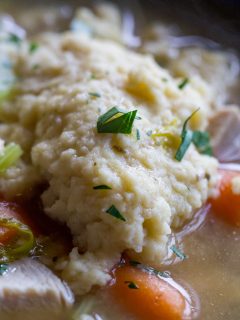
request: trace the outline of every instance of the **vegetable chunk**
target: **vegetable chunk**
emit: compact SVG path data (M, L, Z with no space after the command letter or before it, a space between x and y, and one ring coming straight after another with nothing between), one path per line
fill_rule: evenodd
M211 199L211 203L214 211L216 215L222 218L229 223L235 226L240 227L240 193L237 193L234 191L233 184L235 178L240 178L240 172L229 171L221 170L221 178L219 186L219 193L218 197Z
M119 303L131 313L137 316L137 319L146 320L157 320L155 319L164 320L177 320L183 319L185 308L185 299L181 293L167 282L153 274L149 274L131 266L121 266L115 270L115 283L110 288L110 290Z

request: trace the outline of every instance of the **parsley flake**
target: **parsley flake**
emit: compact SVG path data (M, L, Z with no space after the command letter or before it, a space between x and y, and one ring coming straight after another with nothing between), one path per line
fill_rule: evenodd
M126 112L120 110L116 107L113 107L104 114L99 117L97 123L97 129L98 133L115 133L130 134L132 131L133 123L135 119L137 112L137 110Z
M8 268L8 264L0 264L0 276L1 276L6 272Z
M137 140L140 140L140 133L139 129L136 129L136 136Z
M39 45L35 42L31 42L29 45L29 53L31 54L35 52L39 47Z
M189 79L187 78L183 79L182 81L178 86L178 87L180 90L184 89L185 86L189 83Z
M212 146L211 148L210 142L210 138L209 133L205 131L206 132L198 131L194 131L192 141L200 153L205 154L211 156L213 155Z
M106 185L97 185L99 186L94 186L93 189L96 190L108 190L112 189L112 188Z
M15 34L11 33L9 36L9 41L17 45L20 45L21 41L22 41L20 37L19 37Z
M128 284L128 288L133 289L139 289L139 286L134 283L135 282L130 281L126 281L123 283Z
M200 153L210 155L212 155L212 149L210 145L210 138L208 133L207 132L197 131L192 131L187 129L187 125L189 121L199 109L197 109L186 119L183 125L182 131L181 134L181 143L175 155L175 159L179 161L181 161L183 158L192 141Z
M181 250L174 245L173 244L170 248L176 256L180 258L181 260L185 260L187 257Z
M96 98L100 98L101 96L102 95L96 92L89 92L89 94L88 92L89 96Z
M122 215L114 205L112 205L107 211L106 209L106 213L107 213L116 218L123 221L126 221L125 217Z

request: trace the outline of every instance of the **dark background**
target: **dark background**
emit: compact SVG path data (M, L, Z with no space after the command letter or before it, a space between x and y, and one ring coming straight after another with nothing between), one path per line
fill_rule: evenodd
M239 50L240 52L240 0L112 0L115 3L125 10L129 9L136 13L137 23L140 25L145 24L148 19L164 20L174 22L176 21L176 25L180 25L184 30L184 34L201 35L216 41L227 47ZM111 1L111 0L0 0L0 4L6 2L4 1L23 7L27 6L44 5L50 6L59 4L64 5L72 5L76 7L83 4L87 5L94 2Z
M175 19L188 29L188 32L200 34L226 45L226 46L235 48L240 50L240 0L172 0L148 0L150 1L139 0L139 2L143 7L147 7L150 12L157 18L158 15L174 21Z

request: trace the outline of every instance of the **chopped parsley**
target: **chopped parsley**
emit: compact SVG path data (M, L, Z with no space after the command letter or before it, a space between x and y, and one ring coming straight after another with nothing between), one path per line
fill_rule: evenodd
M20 37L19 37L15 34L11 33L9 36L9 41L17 45L19 45L21 42L22 41Z
M140 140L140 133L139 129L136 129L136 136L137 140Z
M175 155L175 159L179 161L181 161L190 145L193 142L196 147L200 153L206 154L208 155L212 155L212 149L210 145L210 141L209 134L206 132L198 131L194 131L187 129L187 125L189 121L199 109L197 109L186 119L183 125L182 131L181 134L181 143Z
M128 284L128 288L133 289L139 289L139 286L134 283L135 282L130 281L126 281L123 283Z
M96 92L89 92L89 94L88 92L89 96L97 98L100 98L101 96L102 95Z
M200 153L212 156L213 153L212 148L210 144L210 137L208 132L204 131L205 132L199 131L194 131L192 141Z
M178 86L178 87L180 90L184 89L185 86L189 83L189 79L187 78L183 79L182 81Z
M163 272L156 269L152 267L144 265L137 261L132 260L129 262L131 266L135 267L149 274L154 275L160 277L168 278L170 277L170 273L167 271L163 271Z
M1 276L7 271L8 267L8 265L6 264L0 264L0 276Z
M94 186L93 189L96 190L108 190L112 189L112 188L106 185L97 185L99 186Z
M35 42L31 42L29 45L29 53L31 54L35 52L39 47L39 45Z
M185 260L187 257L181 250L174 245L173 244L170 248L176 256L180 258L181 260Z
M128 112L120 111L117 107L113 107L104 114L99 117L97 123L97 129L98 133L115 133L130 134L132 131L133 123L136 117L137 111L137 110L132 111Z
M114 205L112 205L107 211L106 209L106 213L107 213L116 218L123 221L126 221L125 217L122 215Z

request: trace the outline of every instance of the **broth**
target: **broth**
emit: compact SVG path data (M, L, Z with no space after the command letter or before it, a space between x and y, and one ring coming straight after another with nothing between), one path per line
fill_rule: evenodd
M198 308L198 299L199 297L200 312L196 319L207 320L222 320L220 319L238 320L240 313L240 270L239 266L240 258L240 229L228 225L217 218L211 211L197 230L183 237L181 243L188 258L183 261L174 261L168 264L163 265L162 269L170 272L174 279L189 291L195 301L193 307ZM33 33L49 29L57 31L66 29L74 11L72 6L52 7L52 16L49 12L49 18L42 19L42 14L39 15L39 8L35 9L30 8L26 15L22 2L18 9L15 5L11 8L11 3L0 4L0 11L2 5L4 10L13 15L20 23L24 21L28 14L33 18L32 23L34 24ZM132 315L128 314L117 305L117 302L112 299L101 289L83 299L93 299L95 303L91 307L90 313L97 319L108 320L112 319L117 320L136 320ZM239 101L239 97L235 95L232 101ZM25 28L31 29L29 24L28 26L25 20ZM232 89L239 86L239 83L235 84ZM41 7L41 13L45 12L43 7ZM195 292L197 293L198 298L194 298ZM34 18L37 17L38 24Z

